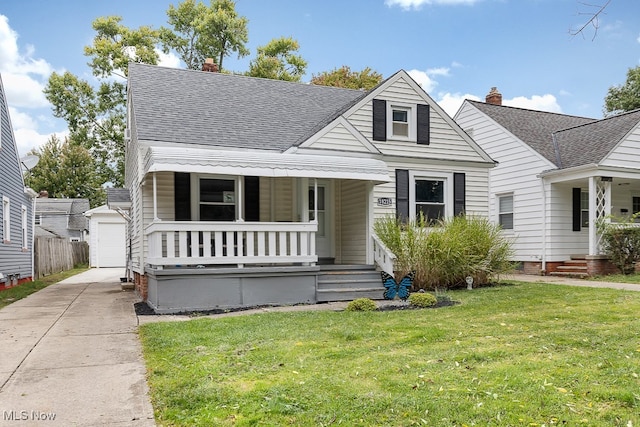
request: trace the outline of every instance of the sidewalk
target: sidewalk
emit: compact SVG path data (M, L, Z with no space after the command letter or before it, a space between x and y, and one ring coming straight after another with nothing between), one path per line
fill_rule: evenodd
M525 282L536 282L552 284L587 287L604 288L635 291L640 291L640 284L634 284L599 281L595 281L576 278L572 278L549 276L544 276L520 274L513 274L511 275L502 276L501 279Z
M133 293L121 291L119 278L123 269L92 269L48 287L0 310L0 425L91 426L101 425L118 426L154 426L153 410L149 400L145 376L145 369L137 333L137 318L132 304L137 300Z

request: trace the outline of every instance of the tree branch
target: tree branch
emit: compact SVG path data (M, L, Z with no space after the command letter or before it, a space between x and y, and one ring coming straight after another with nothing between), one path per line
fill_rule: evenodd
M591 15L591 18L579 29L575 31L569 29L569 33L571 36L575 36L581 33L584 37L584 31L587 27L591 25L594 29L594 33L592 41L596 38L599 27L599 18L611 1L612 0L607 0L604 5L594 5L586 3L581 2L581 4L585 6L598 8L597 12L592 14L588 13L577 13L580 15Z

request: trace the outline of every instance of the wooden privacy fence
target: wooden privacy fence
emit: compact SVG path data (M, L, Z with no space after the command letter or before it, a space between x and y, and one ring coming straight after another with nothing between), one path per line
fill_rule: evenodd
M37 279L51 274L73 269L76 264L88 264L89 254L89 250L87 242L72 242L62 238L35 237L34 248L34 256L35 278Z

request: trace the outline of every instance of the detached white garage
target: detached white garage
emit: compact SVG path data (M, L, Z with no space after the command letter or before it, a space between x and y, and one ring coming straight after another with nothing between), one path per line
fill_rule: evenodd
M112 267L126 267L126 220L117 212L104 205L90 210L84 214L89 218L89 250L90 266L99 268Z

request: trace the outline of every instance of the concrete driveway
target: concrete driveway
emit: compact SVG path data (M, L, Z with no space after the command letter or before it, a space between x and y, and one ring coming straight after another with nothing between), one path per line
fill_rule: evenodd
M37 292L0 310L0 426L8 425L121 426L155 426L145 378L145 369L137 334L137 318L132 304L137 300L132 291L122 291L119 278L123 273L123 269L92 269Z

